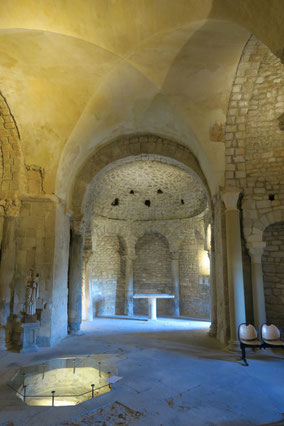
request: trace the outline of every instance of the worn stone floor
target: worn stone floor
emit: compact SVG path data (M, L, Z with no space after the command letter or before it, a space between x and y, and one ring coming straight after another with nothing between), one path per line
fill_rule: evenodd
M207 336L209 322L169 319L160 319L156 322L152 321L103 318L97 318L91 323L84 323L82 328L85 335L69 336L53 348L41 348L38 353L22 354L0 351L0 425L30 426L59 425L144 425L148 426L169 425L284 425L284 351L271 352L262 350L248 355L249 367L243 366L238 355L228 354L216 340ZM112 391L99 397L71 407L34 407L25 405L6 384L20 366L26 366L56 357L104 353L113 355L113 362L118 366L118 374L124 378L115 384Z

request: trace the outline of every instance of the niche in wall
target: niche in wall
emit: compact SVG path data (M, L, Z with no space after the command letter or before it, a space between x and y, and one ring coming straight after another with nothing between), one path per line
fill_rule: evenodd
M136 244L136 258L133 265L134 281L134 293L160 293L173 294L173 289L171 269L171 261L169 247L167 239L159 233L149 233L141 237ZM173 301L170 299L161 300L157 299L157 314L161 316L168 316L173 315ZM147 311L148 303L146 299L138 299L134 301L134 315L147 315Z

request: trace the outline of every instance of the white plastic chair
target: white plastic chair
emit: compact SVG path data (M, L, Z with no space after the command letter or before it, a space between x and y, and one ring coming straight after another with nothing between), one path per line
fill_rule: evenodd
M281 338L281 334L279 329L273 324L267 325L269 324L263 324L261 328L261 337L263 344L263 348L270 347L282 347L284 350L284 342Z
M257 348L255 347L261 348L262 344L258 337L257 331L253 325L251 324L249 324L243 323L239 325L238 332L238 336L242 353L242 359L247 367L249 365L246 359L246 347Z

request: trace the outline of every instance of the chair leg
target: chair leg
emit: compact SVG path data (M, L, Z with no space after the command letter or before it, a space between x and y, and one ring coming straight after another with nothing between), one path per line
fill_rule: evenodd
M248 363L246 359L246 355L245 346L243 345L241 345L242 357L241 359L243 360L246 366L248 366Z

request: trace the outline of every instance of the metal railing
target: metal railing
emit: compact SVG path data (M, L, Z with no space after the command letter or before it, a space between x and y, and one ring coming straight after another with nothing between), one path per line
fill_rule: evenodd
M73 370L73 374L76 376L80 369L88 367L98 370L98 380L101 382L108 379L112 376L117 374L117 368L105 359L94 356L86 356L88 357L59 358L53 359L37 365L26 367L18 371L7 385L15 391L18 397L28 404L32 400L37 401L44 400L43 404L38 403L33 405L46 405L55 406L57 401L69 400L70 404L58 403L58 405L73 405L98 396L109 391L113 388L111 383L104 384L98 383L97 387L90 376L90 383L84 383L84 387L90 389L83 392L78 388L77 392L75 388L71 393L66 393L61 390L56 389L56 384L52 384L48 380L46 392L41 390L38 393L34 391L35 384L33 382L33 376L37 376L37 385L41 377L43 387L49 371L64 369ZM68 389L68 384L64 387Z

